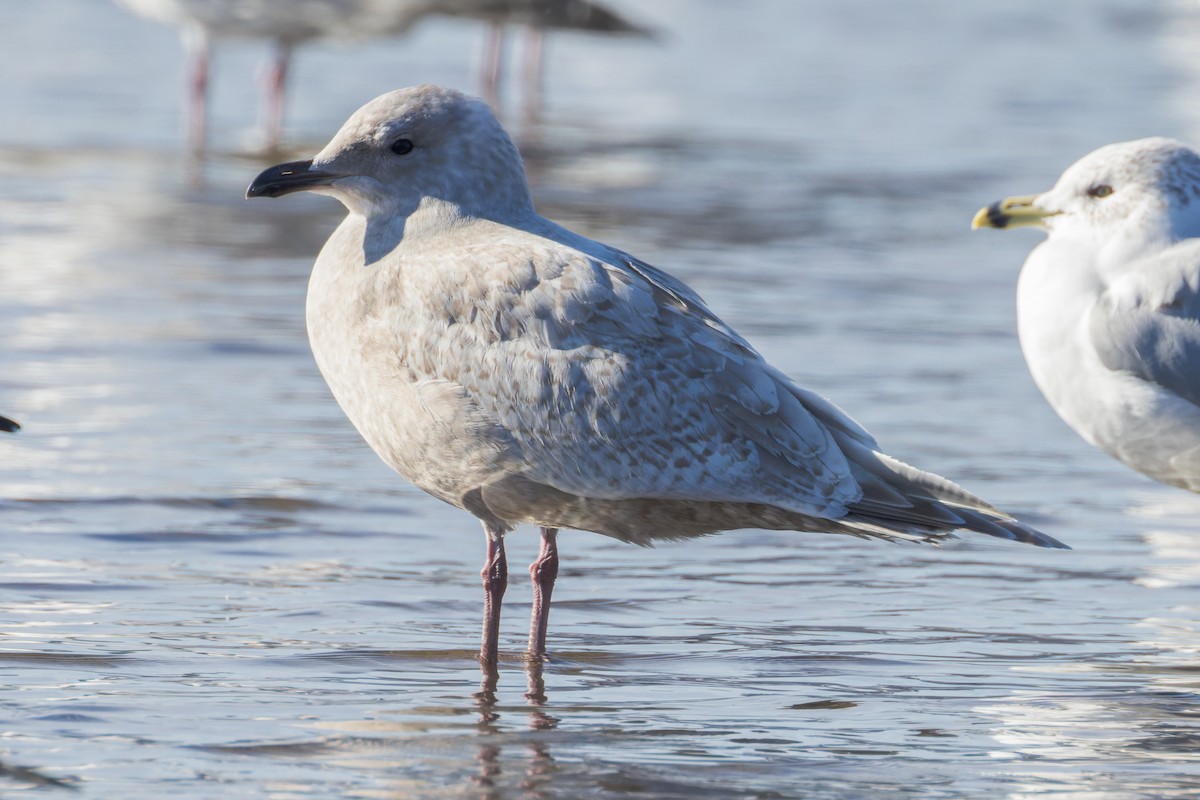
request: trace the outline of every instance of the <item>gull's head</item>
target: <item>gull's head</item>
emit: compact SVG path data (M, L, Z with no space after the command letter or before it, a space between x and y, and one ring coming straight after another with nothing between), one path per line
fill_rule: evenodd
M504 221L532 212L533 207L520 154L485 102L451 89L428 85L394 91L374 99L355 112L321 152L310 160L272 166L258 175L247 189L247 197L279 197L299 190L334 196L352 212L368 218L406 218L418 211L428 211L440 218L480 217Z
M1039 194L1006 198L978 211L971 227L1009 228L1027 226L1043 227L1051 233L1096 238L1170 242L1200 234L1200 155L1179 141L1157 137L1103 146L1084 157L1067 169L1051 190Z

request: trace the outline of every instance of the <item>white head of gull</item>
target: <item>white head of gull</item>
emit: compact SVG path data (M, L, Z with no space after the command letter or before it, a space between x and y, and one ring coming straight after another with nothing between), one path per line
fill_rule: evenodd
M1041 194L1008 198L978 212L972 226L1002 228L1033 226L1043 228L1049 237L1032 251L1020 272L1017 297L1019 340L1033 378L1053 408L1085 440L1146 475L1171 485L1200 492L1200 237L1200 155L1182 143L1163 137L1102 146L1070 167L1051 190Z
M627 254L569 231L536 214L517 149L484 103L444 87L426 86L386 93L357 111L315 159L267 168L248 188L250 197L311 191L334 196L350 210L317 259L309 286L306 321L315 358L342 409L381 458L417 487L480 518L486 535L485 612L481 659L496 662L500 605L507 579L503 536L521 522L541 527L542 552L531 567L534 593L528 656L543 658L550 596L558 566L556 534L559 527L593 531L640 545L750 527L849 534L861 537L934 541L960 528L1042 546L1063 545L990 506L949 481L882 454L874 438L830 402L799 387L767 362L686 284Z

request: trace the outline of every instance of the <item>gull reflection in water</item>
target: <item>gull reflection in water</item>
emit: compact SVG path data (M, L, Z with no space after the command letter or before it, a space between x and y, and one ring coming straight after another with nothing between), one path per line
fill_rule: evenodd
M506 737L503 727L498 724L502 716L497 698L498 670L496 665L483 663L480 691L473 695L478 705L478 727L480 739L477 755L479 770L474 782L488 791L483 798L498 798L504 796L502 779L503 763L501 756ZM521 740L528 751L529 757L524 780L518 785L523 797L537 798L546 796L545 789L557 769L548 744L542 737L523 737ZM528 715L527 726L530 731L538 732L555 729L561 720L546 713L543 707L547 700L543 671L543 661L530 659L526 662Z
M1018 678L1034 672L1041 690L1011 689L1009 696L974 709L997 723L991 735L998 746L990 755L1012 764L1017 787L1008 797L1042 796L1050 779L1064 796L1103 800L1129 797L1135 790L1147 796L1183 796L1194 791L1200 770L1200 613L1195 591L1200 585L1200 533L1194 527L1200 512L1200 496L1166 487L1154 487L1137 496L1125 513L1127 538L1106 543L1106 562L1095 571L1112 576L1113 591L1096 593L1094 618L1109 627L1079 629L1075 652L1011 667ZM1132 645L1126 643L1130 626L1141 632ZM1171 769L1150 768L1170 761Z
M1134 498L1136 503L1127 513L1142 521L1146 528L1142 535L1147 551L1138 564L1139 573L1133 582L1150 589L1200 588L1200 535L1196 531L1195 520L1200 517L1200 496L1188 492L1164 488L1156 491L1148 491Z

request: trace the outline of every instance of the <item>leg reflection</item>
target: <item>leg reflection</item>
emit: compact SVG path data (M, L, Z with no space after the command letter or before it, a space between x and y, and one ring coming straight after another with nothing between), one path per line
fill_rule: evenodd
M534 796L540 796L540 789L547 785L550 778L558 770L550 751L549 742L537 732L554 730L561 720L546 713L542 707L547 699L543 674L544 663L540 660L526 662L528 684L525 696L530 706L529 727L535 734L527 741L530 758L525 780L521 787L528 792L534 792Z
M499 674L496 663L481 662L481 681L479 691L473 695L478 713L477 729L479 740L476 758L479 770L473 782L485 790L481 797L490 800L505 796L503 746L506 741L511 745L524 743L528 756L524 776L519 782L520 798L540 798L546 796L558 767L552 756L548 737L561 721L544 710L547 700L544 677L544 662L540 661L526 661L527 690L524 696L528 703L528 729L525 733L518 730L505 731L501 723L497 693ZM513 790L510 782L506 789Z
M479 710L479 730L484 733L494 731L494 726L492 725L499 716L495 709L497 704L498 667L495 663L481 662L481 676L480 691L473 695Z
M498 744L493 743L498 733L498 727L494 724L500 716L496 710L497 700L498 669L495 663L481 662L482 675L480 689L474 696L479 713L478 726L480 742L476 758L479 765L479 774L474 778L475 783L490 790L495 788L501 773L500 755L501 749ZM500 795L493 795L490 791L482 796L487 800Z

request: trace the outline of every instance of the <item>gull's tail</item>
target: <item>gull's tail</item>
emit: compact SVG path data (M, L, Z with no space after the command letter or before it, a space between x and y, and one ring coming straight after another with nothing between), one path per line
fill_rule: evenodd
M999 510L944 477L915 468L879 451L878 444L870 434L834 405L820 396L789 384L788 389L828 431L845 457L862 492L861 500L848 505L848 514L836 521L842 526L841 531L879 538L935 542L952 536L954 530L963 529L1042 547L1071 549L1066 545Z
M933 540L944 538L956 529L964 529L996 537L1049 548L1070 549L1067 545L1002 512L943 477L923 471L852 440L840 442L864 491L863 499L850 506L850 514L840 521L844 523L859 524Z

